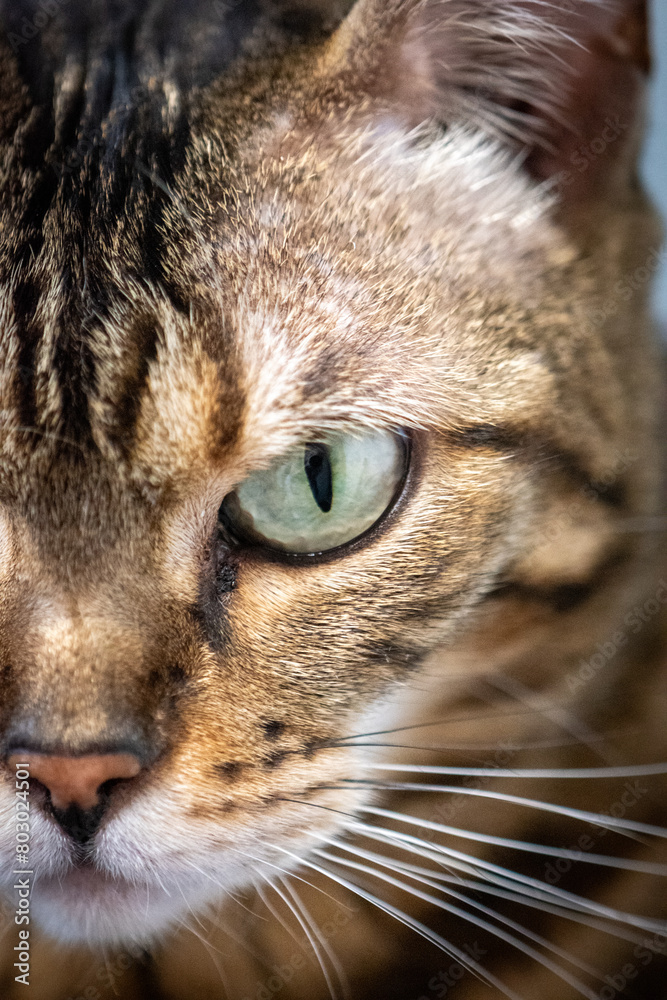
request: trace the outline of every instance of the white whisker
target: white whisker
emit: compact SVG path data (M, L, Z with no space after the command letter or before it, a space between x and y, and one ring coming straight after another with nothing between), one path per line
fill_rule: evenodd
M464 910L457 906L445 902L430 894L408 885L403 881L363 863L337 857L325 850L315 849L313 853L327 861L368 874L406 892L406 893L460 918L490 933L514 947L542 965L573 987L588 1000L598 1000L597 994L587 988L585 984L529 945L491 923Z
M290 895L295 905L299 910L317 937L323 950L326 954L337 976L345 1000L349 999L349 989L346 974L334 950L301 899L296 892L294 888L285 881L281 880L285 889Z
M505 887L543 902L550 901L554 895L563 900L563 905L571 908L573 902L589 908L594 905L584 898L508 869L502 868L473 855L405 833L358 821L355 814L314 803L301 801L301 805L337 813L347 818L346 830L351 833L357 832L366 837L391 843L401 849L415 853L442 866L444 858L448 859L445 868L459 870ZM663 925L658 921L646 921L622 911L609 911L601 914L613 920L624 920L634 926L651 931L662 931ZM420 827L431 825L431 821L423 821L403 814L391 813L389 818L396 818ZM643 939L603 927L609 933L640 943ZM627 860L597 856L606 861ZM538 848L538 853L544 853L543 845L531 845ZM372 812L374 808L368 807L360 811ZM452 828L457 834L463 832L456 828ZM521 841L517 841L517 845L526 845ZM389 812L377 809L378 813ZM442 825L433 824L437 829ZM581 860L576 852L576 860Z
M202 933L198 932L190 922L183 920L180 922L184 929L198 939L207 953L220 978L220 981L226 994L230 996L230 986L222 965L219 960L221 953L219 949L215 949ZM189 904L187 906L192 918L203 928L203 926Z
M645 765L614 767L575 768L553 769L525 768L518 769L487 767L483 768L428 765L411 765L388 763L371 763L366 765L374 770L383 770L391 772L401 772L462 776L497 777L537 779L591 779L637 777L667 774L667 763L660 763Z
M635 944L643 944L644 937L616 924L555 903L547 893L524 885L518 888L513 880L487 874L482 878L467 879L460 874L452 874L451 869L461 872L471 870L471 866L449 859L445 862L441 854L418 845L402 841L399 846L390 837L374 836L366 832L366 837L394 847L398 846L403 851L433 862L446 872L423 869L439 882L452 883L461 887L469 888L545 912L550 912L565 919L590 927ZM407 863L395 861L398 865Z
M598 970L518 923L490 908L451 888L444 888L435 880L429 877L432 873L425 869L419 869L414 866L403 866L399 863L395 864L384 856L336 841L330 841L331 845L357 856L364 857L369 861L382 865L399 874L403 874L441 892L477 910L511 928L589 974L602 980L602 973ZM497 928L491 928L482 921L478 925L490 930L494 934L525 951L523 944L511 935L506 936L499 934ZM458 909L441 902L440 906L450 912L462 914ZM463 913L464 919L477 923L477 919ZM329 856L320 851L315 851L320 856ZM560 975L556 967L551 969ZM578 989L577 981L572 984Z
M526 841L489 835L427 820L417 820L395 811L372 806L359 807L360 812L417 825L421 827L462 839L499 846L550 857L557 857L578 862L583 862L659 876L667 877L667 865L655 862L647 862L626 858L616 857L534 843Z
M437 883L453 884L461 888L468 888L478 893L484 893L544 912L548 912L567 920L589 927L618 938L636 944L642 944L645 938L615 924L564 907L547 900L546 894L524 890L519 892L514 889L501 888L502 879L496 878L493 883L483 880L465 878L458 874L448 874L396 861L396 864L428 873ZM400 849L432 861L447 869L440 858L430 855L413 846L403 844ZM515 885L508 880L507 885Z
M332 1000L338 1000L338 994L335 988L321 950L320 945L320 941L309 925L308 922L289 896L284 892L273 882L270 887L282 900L295 917L306 937L311 947L313 953L316 957L320 967Z
M385 901L352 882L320 865L308 858L300 858L288 850L283 851L301 863L323 875L362 898L415 932L453 958L487 984L495 987L510 1000L527 1000L512 990L470 956L417 920Z
M664 922L645 918L611 908L530 877L499 866L480 858L437 844L432 844L407 834L362 823L350 822L347 827L351 831L356 831L372 838L385 839L398 846L403 842L411 843L420 846L426 845L429 849L446 857L449 865L456 867L455 862L463 862L463 871L481 878L493 880L493 876L500 876L506 886L508 880L514 884L514 888L527 886L547 894L548 898L554 896L577 909L587 911L652 932L663 932L665 928ZM419 826L419 820L414 820L415 824Z
M236 903L248 912L253 913L240 900L226 889L223 883L216 879L209 873L205 871L198 866L187 857L183 857L182 860L190 867L198 873L210 881L219 888L224 891L227 896L234 899Z
M501 792L463 786L447 785L434 785L409 782L396 782L376 783L362 779L342 779L342 785L357 785L379 790L414 791L469 795L523 806L529 808L581 820L599 827L621 833L635 832L663 838L667 837L667 829L640 822L551 803Z
M371 741L361 739L357 742L351 742L349 737L344 742L331 741L325 745L330 748L371 747L376 748L399 749L414 751L436 752L440 753L452 751L471 757L481 753L487 754L498 750L498 743L492 743L454 742L427 744L416 744L389 742ZM503 751L509 755L515 754L529 750L561 748L580 745L580 741L570 737L565 738L533 740L528 740L522 743L503 743ZM605 738L601 735L598 741L603 742Z
M485 711L474 714L454 715L433 721L417 723L380 730L354 734L344 737L339 737L327 743L330 747L345 746L352 740L360 740L378 736L391 735L391 734L448 725L454 725L458 723L503 718L511 718L535 715L534 709L518 708L493 712ZM470 679L468 674L453 674L446 679L451 682ZM486 677L476 678L477 681L484 681Z
M275 870L283 875L296 879L304 883L306 886L319 892L338 905L344 905L337 899L321 887L299 875L295 871L278 865L265 859L252 855L246 851L242 851L238 849L231 849L246 858L254 861L261 865ZM256 868L255 870L260 878L264 881L267 881L261 870ZM266 846L276 851L281 849L276 846L268 842ZM286 799L283 801L291 801L296 802L300 800L292 800Z
M302 952L304 951L304 944L302 939L300 939L288 922L284 920L277 909L273 905L264 891L265 886L276 891L273 882L268 879L264 879L264 884L256 886L256 891L259 898L263 904L276 921L294 941Z

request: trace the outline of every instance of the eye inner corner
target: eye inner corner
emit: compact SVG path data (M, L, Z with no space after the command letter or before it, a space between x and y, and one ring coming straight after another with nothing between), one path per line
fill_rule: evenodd
M313 496L319 508L325 513L330 513L333 499L333 476L328 446L322 443L306 443L304 451L304 467Z

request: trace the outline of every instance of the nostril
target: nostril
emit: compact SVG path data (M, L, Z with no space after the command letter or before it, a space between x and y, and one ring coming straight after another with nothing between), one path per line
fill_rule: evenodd
M47 754L38 754L27 751L17 751L10 756L8 763L12 770L16 764L26 764L31 777L47 788L56 814L63 813L73 807L85 814L105 806L106 795L99 795L111 787L110 783L134 778L142 768L138 757L128 753L93 754L82 756L62 756Z
M96 833L106 809L107 802L103 800L91 809L84 810L76 805L71 805L66 809L53 808L53 815L62 829L67 834L78 844L83 845L88 843Z

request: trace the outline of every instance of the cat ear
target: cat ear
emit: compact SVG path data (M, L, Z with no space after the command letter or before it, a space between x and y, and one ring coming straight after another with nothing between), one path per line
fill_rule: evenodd
M525 152L526 169L539 180L553 179L575 200L619 182L628 182L633 171L640 127L641 94L649 65L646 0L381 0L360 0L332 40L328 53L345 88L378 99L388 112L411 127L431 117L446 125L459 120L501 137L508 144Z

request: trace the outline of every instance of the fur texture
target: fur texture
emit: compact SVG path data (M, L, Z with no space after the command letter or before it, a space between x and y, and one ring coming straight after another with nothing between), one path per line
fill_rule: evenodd
M31 988L40 1000L87 994L174 998L325 997L493 997L663 996L665 700L664 371L644 302L661 229L634 176L646 55L643 5L634 2L510 3L426 0L365 0L350 4L58 3L32 35L44 5L6 3L0 96L2 239L0 247L0 735L5 756L16 746L72 756L132 745L143 766L139 777L117 786L86 858L55 822L44 787L31 787ZM236 544L217 526L220 502L246 476L305 440L370 427L407 429L412 439L411 469L401 497L386 518L359 542L330 556L293 560ZM1 879L12 904L15 794L11 772L2 791ZM2 997L15 996L10 905Z

